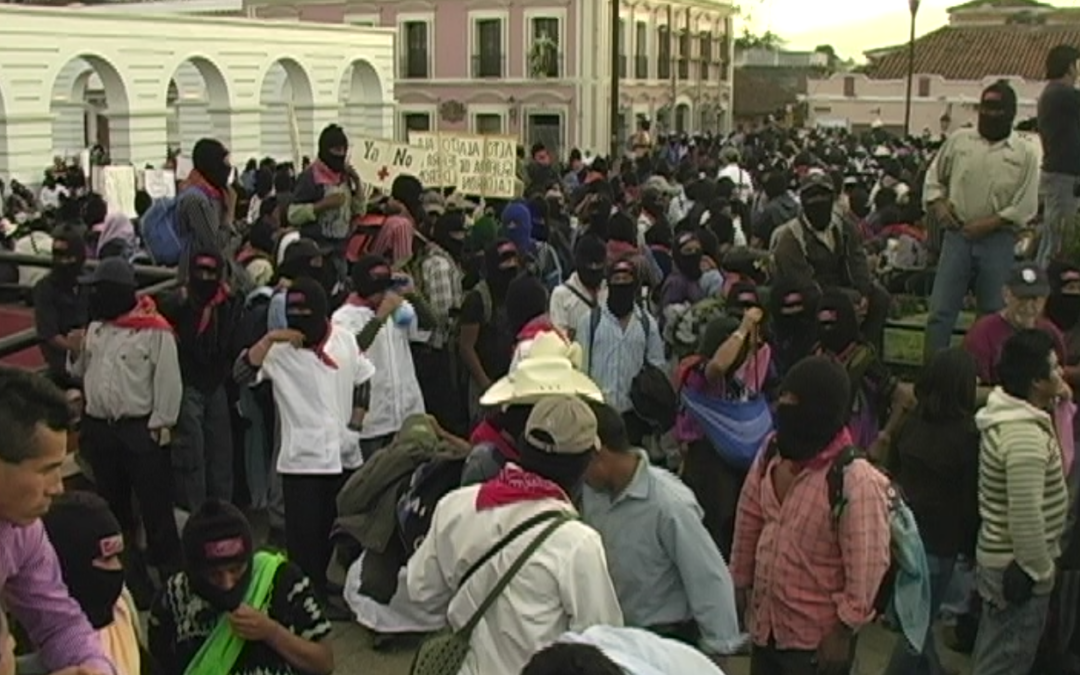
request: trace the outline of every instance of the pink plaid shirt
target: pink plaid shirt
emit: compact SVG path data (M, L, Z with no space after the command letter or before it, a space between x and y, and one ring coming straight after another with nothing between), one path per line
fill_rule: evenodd
M839 520L835 525L830 510L826 477L831 463L803 470L795 479L781 504L770 476L781 459L773 456L763 471L760 465L764 453L760 453L750 470L739 498L731 570L736 589L752 588L750 606L752 613L751 636L755 644L767 645L772 638L779 649L814 650L839 621L855 630L873 619L875 596L890 563L890 539L888 519L887 478L864 460L856 460L845 470L845 505ZM825 454L851 444L850 436L844 431Z

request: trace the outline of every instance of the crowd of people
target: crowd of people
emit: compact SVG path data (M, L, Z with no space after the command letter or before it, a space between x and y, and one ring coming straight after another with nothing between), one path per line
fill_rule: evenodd
M0 597L11 618L0 635L0 674L330 674L332 621L359 621L384 639L424 632L413 673L549 675L720 673L733 655L749 652L752 675L847 674L855 667L860 630L881 619L898 633L889 675L942 675L935 622L945 606L955 606L957 648L972 651L976 675L1063 675L1080 672L1077 578L1073 387L1080 382L1080 262L1068 245L1069 200L1048 188L1080 177L1080 96L1075 89L1077 50L1052 50L1039 122L1046 154L1015 134L1016 93L1003 81L985 89L977 123L940 139L761 126L727 136L655 136L644 120L623 158L586 157L575 150L561 163L541 144L520 155L521 199L482 201L400 175L386 195L367 189L348 162L349 139L337 124L321 131L316 158L302 167L252 160L238 173L221 141L201 139L176 197L156 202L140 193L136 220L114 212L62 161L49 171L38 198L21 186L7 203L5 236L53 259L31 294L46 375L0 369ZM888 317L912 306L926 312L925 361L913 384L885 362ZM171 252L161 242L178 244L176 287L144 293L139 263L162 266ZM1041 222L1043 237L1033 261L1016 249L1021 231ZM74 450L87 481L65 494L61 470ZM958 347L949 344L971 293L978 316Z

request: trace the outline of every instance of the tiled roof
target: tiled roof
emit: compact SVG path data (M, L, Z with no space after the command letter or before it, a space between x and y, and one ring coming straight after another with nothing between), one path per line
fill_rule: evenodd
M1026 9L1049 8L1052 6L1035 0L972 0L968 2L947 8L951 12L959 10L964 10L980 8L1014 9Z
M989 76L1014 76L1037 80L1045 79L1045 58L1051 48L1060 44L1068 44L1080 47L1080 25L1049 25L1035 26L1015 24L1011 25L963 26L946 26L916 39L915 47L915 75L935 74L951 80L980 80ZM867 68L867 74L874 79L898 79L906 77L908 66L908 49L900 49L886 54L872 61Z
M798 102L797 92L782 85L776 78L752 69L736 69L734 76L734 114L739 118L759 116L776 113L788 104L794 104Z

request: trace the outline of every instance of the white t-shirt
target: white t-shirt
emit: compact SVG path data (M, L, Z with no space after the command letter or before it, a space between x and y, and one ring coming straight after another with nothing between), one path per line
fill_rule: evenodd
M366 354L376 368L372 378L369 405L359 437L363 439L377 438L398 432L406 418L414 414L424 414L425 410L422 392L418 382L410 347L411 341L423 341L424 336L419 330L414 312L413 320L405 326L396 325L392 317L387 320L377 334ZM333 313L332 322L353 336L359 334L369 322L375 318L377 312L366 306L347 303ZM406 301L402 306L410 306Z
M664 638L645 630L626 627L594 626L581 633L567 633L560 637L558 642L588 644L596 647L619 666L627 675L670 675L674 674L713 675L724 675L723 671L700 652L680 642Z
M312 349L294 347L286 343L277 343L271 347L259 371L258 381L272 381L275 405L280 419L281 443L277 471L282 474L339 474L345 469L355 469L362 464L357 433L347 428L352 417L354 388L369 380L375 373L375 366L360 351L353 336L342 329L332 326L322 350L336 365L330 366Z

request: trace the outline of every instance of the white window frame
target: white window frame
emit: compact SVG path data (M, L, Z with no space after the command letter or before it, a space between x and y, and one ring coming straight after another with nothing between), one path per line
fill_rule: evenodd
M521 113L520 137L523 143L527 140L530 116L539 115L552 115L560 117L561 134L560 144L564 160L572 148L571 140L569 134L570 106L566 104L550 104L546 105L525 105Z
M428 116L430 129L433 133L438 127L438 108L437 104L411 104L399 104L397 111L397 119L398 131L397 136L403 142L408 142L408 130L405 123L406 116L422 114Z
M377 13L346 13L343 18L343 24L359 27L381 27L381 16Z
M529 58L532 48L534 36L532 24L535 19L554 19L558 21L557 42L557 58L561 57L559 61L559 79L567 79L568 64L565 58L567 51L567 10L563 8L533 8L535 9L524 9L523 16L524 53L522 62L523 68L522 76L527 79L533 79L529 62Z
M396 60L395 71L399 80L404 82L417 81L424 81L434 79L435 51L436 42L434 28L435 12L416 12L414 13L398 13L395 18L397 37ZM427 27L427 78L405 78L405 51L408 47L405 27L406 23L425 23Z
M469 129L470 133L476 134L480 133L477 124L479 116L485 116L490 115L500 117L500 134L505 135L508 133L509 123L509 106L506 104L471 104L467 104Z
M485 20L499 20L501 24L500 36L501 40L500 53L501 59L502 79L510 78L509 40L510 22L510 10L488 10L469 10L468 15L467 48L466 54L468 79L479 81L487 81L499 78L479 78L474 76L473 57L479 55L475 48L478 34L478 22Z

